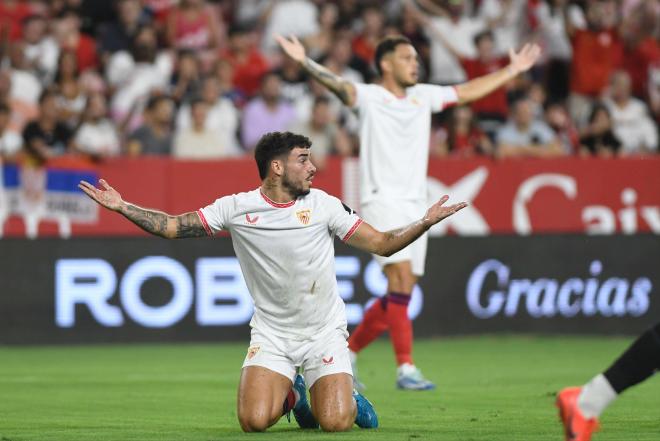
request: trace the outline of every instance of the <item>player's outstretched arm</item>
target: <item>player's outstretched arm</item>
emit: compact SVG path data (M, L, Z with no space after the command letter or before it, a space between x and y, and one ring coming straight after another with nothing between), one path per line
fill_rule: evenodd
M381 232L375 229L370 225L363 222L348 240L348 244L367 252L384 256L389 256L401 250L413 242L434 225L439 222L467 206L466 202L445 206L444 204L449 198L446 194L435 204L429 208L423 218L404 227L386 232Z
M468 103L481 98L507 83L521 73L530 69L538 59L541 53L540 47L536 44L532 44L528 43L517 53L511 49L509 51L510 62L508 66L490 74L476 78L460 85L456 86L459 104Z
M293 35L288 39L278 34L275 38L282 49L289 57L300 63L304 70L334 93L345 105L352 107L356 99L356 91L354 85L349 81L335 74L328 69L306 56L305 48L299 40Z
M81 181L78 186L84 192L92 199L104 207L121 214L144 230L155 235L170 239L206 236L207 234L204 225L196 212L190 212L175 216L156 210L146 209L124 201L119 193L104 180L100 178L99 182L102 188L100 189L85 181Z

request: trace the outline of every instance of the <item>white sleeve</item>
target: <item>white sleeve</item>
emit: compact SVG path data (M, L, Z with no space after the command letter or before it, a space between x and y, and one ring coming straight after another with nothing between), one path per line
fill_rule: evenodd
M439 112L450 106L455 105L458 101L458 96L456 88L453 86L442 86L430 84L419 84L418 87L423 98L428 102L432 112Z
M235 209L235 200L233 195L221 197L211 204L198 210L197 212L201 220L208 235L212 236L219 231L224 230L228 231L230 226L229 222L233 216Z
M349 239L363 222L356 212L344 204L337 198L333 196L327 195L327 200L326 204L329 211L329 228L331 232L345 242Z
M356 90L356 99L353 108L359 110L367 106L370 101L375 97L374 92L374 86L370 84L358 83L353 83Z

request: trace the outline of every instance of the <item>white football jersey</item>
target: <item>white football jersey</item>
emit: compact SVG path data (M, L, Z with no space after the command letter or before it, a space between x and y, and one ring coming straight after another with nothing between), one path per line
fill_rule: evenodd
M377 199L405 199L426 200L426 178L427 174L431 127L431 114L456 103L458 99L455 88L426 84L420 84L407 88L405 97L399 98L380 85L372 84L355 84L357 94L355 108L358 113L360 129L360 198L362 204Z
M252 191L222 197L198 212L209 236L223 229L231 233L234 250L239 261L246 284L254 301L255 311L250 324L253 328L285 338L303 340L325 329L329 326L347 328L344 304L338 293L334 261L334 236L346 241L363 221L338 199L320 190L312 189L310 193L286 204L274 203L258 189Z

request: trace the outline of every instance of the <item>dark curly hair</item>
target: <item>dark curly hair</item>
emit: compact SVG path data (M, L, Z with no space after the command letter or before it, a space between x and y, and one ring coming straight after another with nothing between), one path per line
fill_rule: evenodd
M311 148L311 141L305 136L288 132L270 132L261 137L256 146L255 151L255 158L259 172L259 175L262 180L266 178L272 160L283 156L287 156L291 150L297 147L302 148Z

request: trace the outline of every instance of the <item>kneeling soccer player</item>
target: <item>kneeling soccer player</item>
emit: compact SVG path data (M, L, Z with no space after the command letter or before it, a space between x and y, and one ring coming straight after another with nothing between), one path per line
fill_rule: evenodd
M320 190L309 189L316 170L310 159L311 142L306 137L287 132L275 132L264 135L256 146L255 157L262 182L260 187L252 191L221 197L205 208L175 216L127 203L106 181L100 180L101 190L83 180L79 188L102 206L120 213L146 231L167 238L210 236L221 229L230 232L234 249L255 306L250 344L241 375L238 394L238 418L243 431L265 431L291 410L301 428L321 428L327 431L346 431L356 424L364 429L378 427L377 416L370 402L354 390L347 340L347 326L344 305L338 293L334 263L334 235L358 249L381 255L390 255L412 243L433 225L465 207L466 203L444 206L447 196L429 208L423 218L399 229L381 233L364 222L338 199ZM311 409L307 397L307 388L304 378L295 372L301 367L310 387Z
M607 406L612 402L625 390L644 381L660 369L660 322L653 327L640 335L614 363L604 372L597 375L582 387L568 387L559 392L557 399L561 419L564 426L566 441L590 441L592 434L598 427L598 419Z

